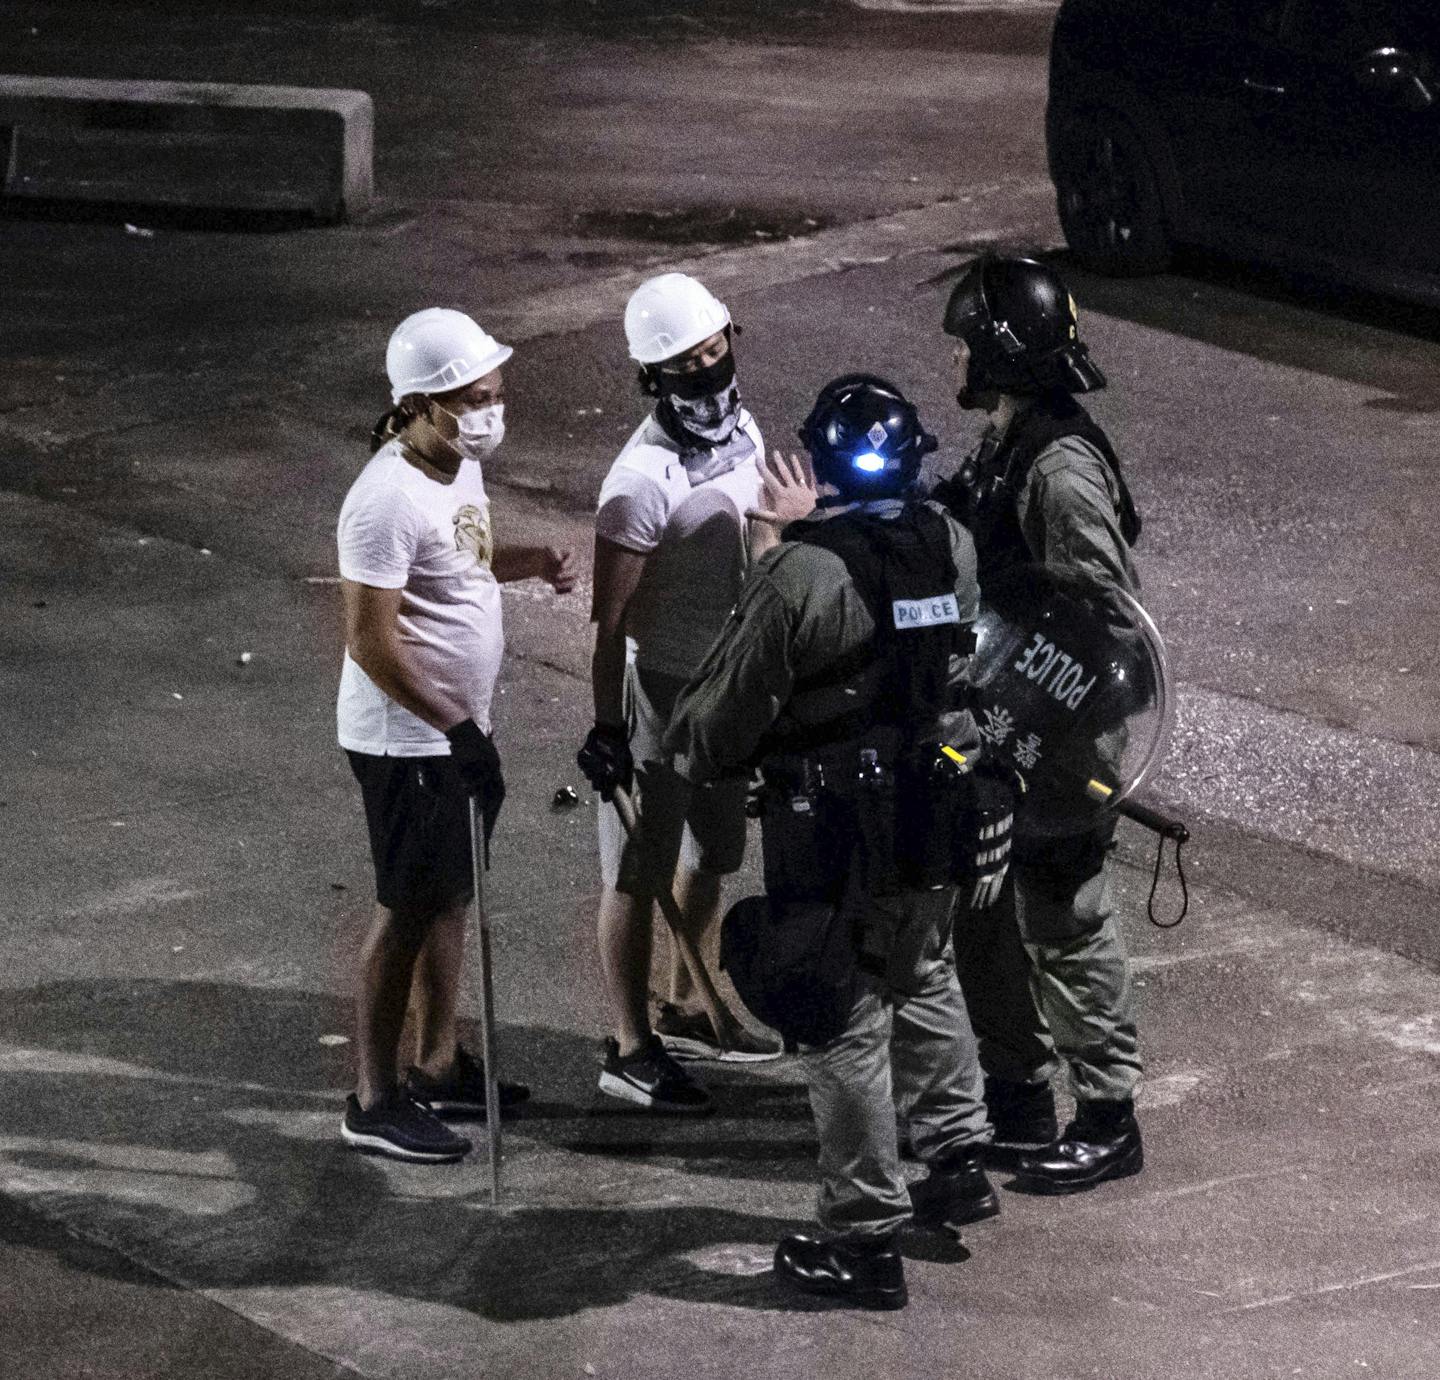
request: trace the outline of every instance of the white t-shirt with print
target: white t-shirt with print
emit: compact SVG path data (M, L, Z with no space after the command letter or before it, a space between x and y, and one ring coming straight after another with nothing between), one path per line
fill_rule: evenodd
M648 556L642 578L625 612L628 656L641 668L688 678L698 667L737 600L749 564L744 512L762 506L764 445L758 427L746 411L740 424L754 451L728 472L692 485L675 443L651 415L637 428L613 464L601 488L596 521L597 534L629 550Z
M464 461L450 483L438 482L405 460L398 439L378 450L349 489L338 521L339 572L344 579L383 589L402 589L398 631L421 677L460 705L488 733L491 703L504 645L500 589L490 569L493 546L488 504L479 463ZM404 757L446 755L451 751L444 735L388 697L345 652L337 706L338 739L343 748L368 754Z

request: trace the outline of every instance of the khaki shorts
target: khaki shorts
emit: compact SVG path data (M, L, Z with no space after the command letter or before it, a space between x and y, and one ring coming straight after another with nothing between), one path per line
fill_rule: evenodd
M599 841L603 884L628 895L643 895L655 889L654 875L669 881L680 861L690 870L719 876L737 871L743 861L746 835L745 802L748 782L742 778L696 787L679 776L660 744L685 679L638 669L631 663L626 670L624 706L636 770L633 795L653 873L648 873L640 849L627 839L613 803L599 806Z

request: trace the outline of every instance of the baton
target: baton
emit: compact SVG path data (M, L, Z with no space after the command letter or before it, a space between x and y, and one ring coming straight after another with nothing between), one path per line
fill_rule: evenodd
M1189 831L1181 821L1173 819L1152 808L1127 799L1116 805L1117 812L1131 819L1165 838L1173 839L1178 845L1189 841Z
M613 801L626 834L640 848L655 889L655 897L693 982L699 991L722 1049L729 1047L728 1037L731 1033L731 1019L693 942L683 929L683 920L669 882L659 877L645 841L641 835L634 805L627 791L617 784L613 793Z
M1179 926L1188 911L1189 898L1188 887L1181 858L1181 849L1190 839L1188 828L1180 820L1171 818L1155 808L1122 798L1111 806L1116 812L1136 822L1159 836L1153 880L1147 904L1147 914L1151 923L1162 930ZM1175 843L1175 860L1182 893L1182 906L1174 921L1163 922L1156 919L1154 907L1166 838ZM1109 803L1114 790L1095 778L1087 783L1086 792L1092 799Z
M486 1122L492 1206L500 1205L501 1133L491 954L490 929L484 899L484 877L486 852L483 817L478 799L472 795L469 799L472 864L474 891L473 907L480 966L480 1015L483 1063L485 1074Z
M1093 779L1087 783L1086 792L1091 798L1110 805L1114 810L1164 838L1172 839L1179 845L1189 841L1189 831L1181 821L1169 817L1153 808L1127 798L1111 804L1114 790L1101 781Z

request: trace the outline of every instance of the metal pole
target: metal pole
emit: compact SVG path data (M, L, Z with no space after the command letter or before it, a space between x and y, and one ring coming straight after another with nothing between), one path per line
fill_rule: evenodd
M483 818L478 800L472 795L469 800L474 892L473 907L480 968L480 1018L482 1037L482 1055L485 1073L486 1121L491 1187L491 1204L498 1207L500 1203L501 1133L490 931L484 898L485 851Z
M693 942L684 931L682 916L668 880L658 876L643 838L639 834L639 823L633 802L623 787L615 786L614 804L627 835L641 847L654 886L656 899L694 984L700 992L721 1048L730 1048L732 1032L731 1019Z

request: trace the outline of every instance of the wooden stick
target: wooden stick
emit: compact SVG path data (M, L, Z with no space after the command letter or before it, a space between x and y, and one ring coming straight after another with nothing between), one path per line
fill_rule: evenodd
M623 787L615 786L614 803L625 831L641 850L654 887L655 897L693 982L700 993L721 1048L726 1049L733 1046L733 1023L693 942L684 931L681 913L668 880L659 878L640 828L633 802Z

